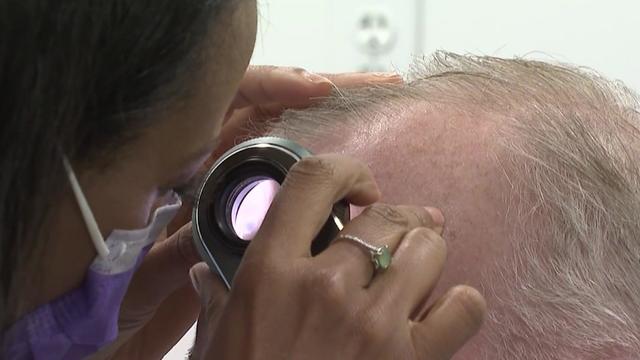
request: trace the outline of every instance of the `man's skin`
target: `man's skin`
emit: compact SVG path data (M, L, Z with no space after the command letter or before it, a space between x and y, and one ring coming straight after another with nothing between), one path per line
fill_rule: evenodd
M320 142L299 140L313 152L318 154L334 152L345 153L365 162L370 166L382 191L382 201L391 204L434 205L442 210L446 218L444 237L448 247L447 263L435 293L435 299L446 289L456 284L468 284L480 290L487 299L490 310L492 305L492 297L482 289L491 279L484 279L484 272L491 271L492 265L508 254L511 248L509 241L510 232L514 230L508 219L509 192L510 184L496 157L502 150L496 142L498 130L502 124L501 118L473 117L453 110L431 109L425 104L415 103L404 111L387 118L383 116L359 122L357 131L341 130ZM477 336L459 352L456 359L476 359L483 344L483 334L488 323ZM341 123L336 120L336 131Z

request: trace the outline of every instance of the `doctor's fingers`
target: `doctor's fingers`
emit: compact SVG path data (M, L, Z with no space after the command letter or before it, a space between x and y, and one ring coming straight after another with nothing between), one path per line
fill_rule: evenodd
M269 66L250 66L241 82L237 93L230 106L230 110L233 110L253 105L260 105L273 103L282 105L286 107L301 107L310 105L316 100L330 95L333 90L343 88L350 88L380 84L400 84L404 82L400 75L393 73L364 73L360 72L336 74L316 74L300 68Z
M292 258L309 257L311 243L327 220L333 208L334 204L344 199L355 205L366 206L378 200L381 195L370 170L364 163L343 155L321 155L304 158L292 166L272 204L259 231L244 255L246 264L248 259L277 263L287 261Z
M200 297L201 305L201 309L196 330L196 340L191 355L190 359L200 359L207 352L207 348L210 342L211 330L215 325L223 310L228 296L228 290L219 276L213 273L205 263L201 262L193 266L190 273L194 288Z
M270 66L250 66L241 81L235 97L230 106L230 110L256 105L275 103L287 107L302 106L310 104L313 97L329 96L332 86L331 82L323 76L311 73L299 68Z
M486 315L487 307L485 300L478 291L468 286L461 285L452 288L433 305L424 318L416 322L409 320L409 324L414 348L418 359L450 359L480 328Z
M377 85L399 85L404 83L402 76L396 73L376 72L354 72L350 73L330 74L323 73L322 75L331 81L335 89L347 89L354 88Z
M189 283L189 271L192 266L201 260L193 243L191 223L188 223L166 239L155 244L143 260L141 266L136 272L127 291L126 299L129 306L137 308L150 308L159 304L173 292Z

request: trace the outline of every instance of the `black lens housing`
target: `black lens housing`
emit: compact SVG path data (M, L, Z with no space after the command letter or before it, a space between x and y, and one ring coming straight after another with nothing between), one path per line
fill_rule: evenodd
M294 142L286 139L271 137L263 137L244 142L234 147L221 156L212 166L198 192L193 210L193 231L195 244L201 256L211 269L217 271L229 288L245 251L250 242L239 238L233 229L231 222L230 209L239 186L248 179L260 177L272 179L282 184L291 166L304 157L311 156L310 152ZM349 220L349 205L343 201L334 205L331 215L312 243L310 253L315 255L325 249L336 235Z

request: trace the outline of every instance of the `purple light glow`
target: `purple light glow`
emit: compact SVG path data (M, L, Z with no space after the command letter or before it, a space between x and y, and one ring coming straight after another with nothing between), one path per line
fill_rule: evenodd
M249 184L240 192L234 201L232 211L231 219L233 228L239 238L248 241L252 240L261 226L265 216L275 196L280 188L280 184L275 180L263 178Z

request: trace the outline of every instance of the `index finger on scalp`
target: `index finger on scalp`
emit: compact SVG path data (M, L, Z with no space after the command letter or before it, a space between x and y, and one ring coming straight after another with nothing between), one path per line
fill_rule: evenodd
M337 155L322 155L302 159L292 167L279 192L273 202L262 225L245 256L273 254L288 256L309 256L311 243L330 215L333 205L343 199L356 205L365 206L377 201L380 195L370 170L365 164L348 157Z
M254 105L275 104L280 104L285 107L292 107L309 105L314 97L328 96L332 88L331 82L322 76L316 75L299 68L267 66L250 66L240 83L238 91L230 106L231 110Z
M473 288L461 285L450 289L430 310L424 319L420 322L410 322L413 344L419 358L449 359L479 330L486 315L486 303L482 295Z

